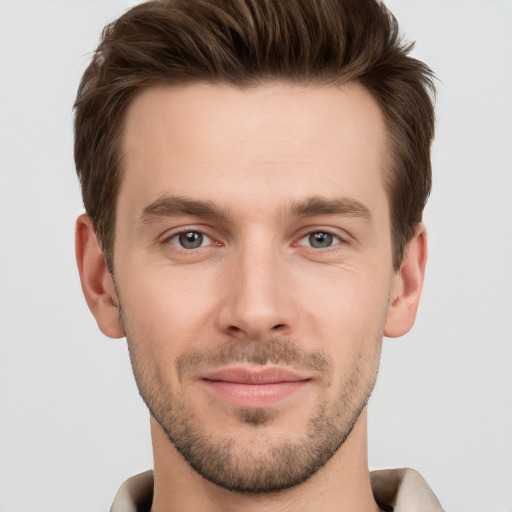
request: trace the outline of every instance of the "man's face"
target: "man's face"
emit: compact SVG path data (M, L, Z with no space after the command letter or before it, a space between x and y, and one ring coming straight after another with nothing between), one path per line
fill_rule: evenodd
M175 447L202 476L224 487L241 491L260 492L286 488L304 481L334 455L360 417L375 380L393 280L389 206L383 183L384 125L378 106L362 87L354 84L329 88L276 83L243 90L223 85L196 84L184 87L149 89L137 98L128 111L123 143L124 165L117 209L114 277L136 379L143 398Z

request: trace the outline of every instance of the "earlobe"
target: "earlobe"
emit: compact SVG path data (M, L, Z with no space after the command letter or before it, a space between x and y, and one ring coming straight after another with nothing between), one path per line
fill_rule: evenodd
M416 316L423 284L428 251L427 246L427 234L424 225L420 224L417 228L415 234L406 247L401 267L394 275L389 308L384 330L385 337L398 337L407 333L413 326Z
M109 272L102 252L99 246L93 226L89 217L83 213L76 221L75 242L76 258L83 292L89 308L94 316L101 331L107 336L114 338L119 338L125 335L120 318L116 293L112 277Z

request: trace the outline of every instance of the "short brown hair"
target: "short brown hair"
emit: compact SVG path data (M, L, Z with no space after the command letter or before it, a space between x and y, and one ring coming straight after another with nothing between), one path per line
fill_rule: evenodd
M151 86L183 84L195 82L220 82L242 87L251 87L270 80L339 85L352 81L360 82L380 105L386 123L388 142L385 182L390 203L394 269L399 269L407 242L412 238L431 189L430 148L434 133L434 75L427 66L409 55L413 45L403 41L395 18L379 0L156 0L135 6L104 29L100 43L81 80L75 105L75 161L86 211L91 219L110 270L113 271L113 254L116 200L121 178L122 157L120 145L127 108L138 93Z

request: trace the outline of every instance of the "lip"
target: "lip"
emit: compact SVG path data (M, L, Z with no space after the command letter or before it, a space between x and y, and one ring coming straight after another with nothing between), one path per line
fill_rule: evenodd
M241 367L231 367L213 371L201 376L201 381L213 393L227 400L234 405L245 407L267 407L275 404L295 394L310 382L310 378L285 368L273 367L261 369L252 369Z

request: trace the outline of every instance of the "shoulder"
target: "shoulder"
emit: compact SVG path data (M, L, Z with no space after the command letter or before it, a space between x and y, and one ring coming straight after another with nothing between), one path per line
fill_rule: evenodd
M399 469L388 469L370 472L372 488L376 500L380 505L390 508L395 512L445 512L439 501L422 476L415 470L408 468L401 468Z
M153 471L149 470L141 473L130 478L123 483L118 492L111 507L110 512L149 512L153 497Z

